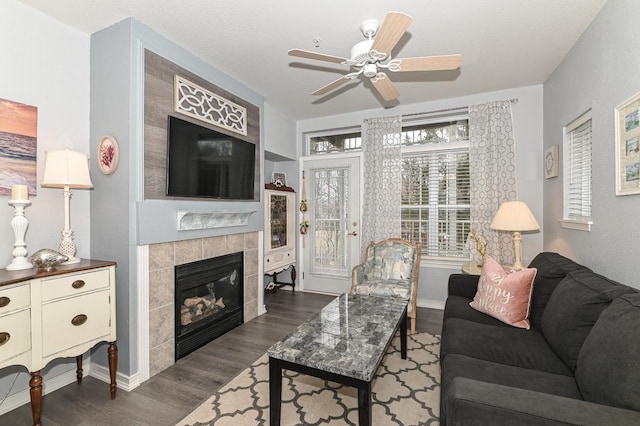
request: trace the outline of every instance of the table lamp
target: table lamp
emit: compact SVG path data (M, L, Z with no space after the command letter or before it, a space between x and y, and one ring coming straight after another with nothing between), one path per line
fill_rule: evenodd
M520 270L524 268L521 262L521 231L532 231L540 229L539 225L526 204L521 201L509 201L501 204L490 226L491 229L503 231L512 231L515 255L515 262L513 266L513 270Z
M74 240L74 233L70 226L70 208L71 188L78 189L88 189L93 188L89 173L88 155L78 152L66 150L49 151L45 152L45 164L44 175L41 186L47 188L63 188L65 216L64 228L61 233L61 241L59 247L59 252L65 255L70 259L64 264L71 264L80 262L79 258L75 257L76 248Z

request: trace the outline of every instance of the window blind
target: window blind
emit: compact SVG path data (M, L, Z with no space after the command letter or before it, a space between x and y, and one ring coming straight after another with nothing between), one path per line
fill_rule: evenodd
M433 150L403 156L402 173L401 215L402 237L415 243L421 244L423 255L443 257L465 257L467 249L467 236L470 230L470 198L469 153L468 148L461 149Z
M592 208L592 190L591 186L592 166L592 122L590 118L576 127L568 131L568 185L566 197L566 215L569 219L582 220L590 220Z

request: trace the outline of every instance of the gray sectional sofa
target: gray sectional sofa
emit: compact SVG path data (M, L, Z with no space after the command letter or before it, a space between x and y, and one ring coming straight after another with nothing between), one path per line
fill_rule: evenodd
M446 426L503 425L640 425L640 291L610 280L577 263L558 254L546 252L538 255L529 266L537 268L530 313L531 330L512 327L473 309L469 305L476 292L478 276L455 274L449 278L449 295L445 306L440 358L442 371L441 402L441 424Z

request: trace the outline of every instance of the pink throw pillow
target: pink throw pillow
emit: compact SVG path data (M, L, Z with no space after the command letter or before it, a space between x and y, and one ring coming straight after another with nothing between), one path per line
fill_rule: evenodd
M518 271L509 271L505 269L490 257L486 257L478 284L477 292L470 306L475 309L491 316L505 323L519 328L530 329L529 314L533 283L537 272L537 268L528 268Z

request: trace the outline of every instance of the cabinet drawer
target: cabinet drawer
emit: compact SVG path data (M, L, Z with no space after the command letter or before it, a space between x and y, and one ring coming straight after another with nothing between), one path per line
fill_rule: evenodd
M42 305L42 342L43 356L49 356L78 345L110 334L110 317L109 290L97 292L65 299Z
M24 310L11 314L0 317L0 363L26 352L30 350L31 346L30 317L30 309L24 309Z
M23 308L28 307L30 303L30 287L28 283L24 284L21 284L17 286L0 288L0 315Z
M275 268L277 268L283 265L287 265L295 262L295 250L284 250L279 252L271 253L265 256L264 267L265 271L269 271Z
M109 286L109 271L105 269L100 270L54 278L42 281L42 298L43 302L64 297L77 295L107 287Z

